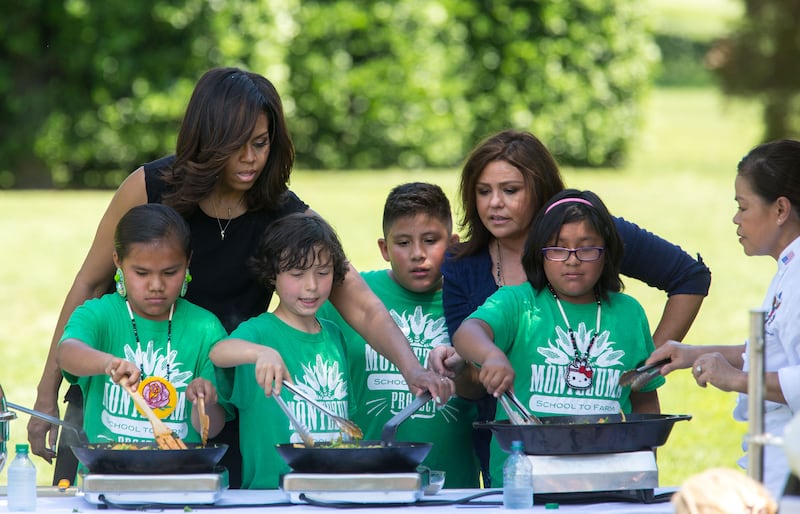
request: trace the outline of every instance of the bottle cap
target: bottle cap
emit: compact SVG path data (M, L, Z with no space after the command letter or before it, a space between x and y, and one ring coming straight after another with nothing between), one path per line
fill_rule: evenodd
M511 444L511 449L514 450L523 450L524 446L523 447L523 442L519 440L513 440Z
M23 453L27 454L28 452L29 446L28 444L20 443L21 444L16 444L15 451L16 449L16 453Z
M559 504L557 503L546 503L545 505L545 509L548 510L555 510L559 509Z

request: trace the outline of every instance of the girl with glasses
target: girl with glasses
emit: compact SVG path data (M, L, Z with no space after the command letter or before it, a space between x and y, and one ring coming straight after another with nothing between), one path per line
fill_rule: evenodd
M559 415L611 415L620 413L660 413L657 390L665 381L660 375L636 392L618 385L619 377L626 370L640 366L655 348L644 310L635 299L623 293L619 272L623 248L612 217L600 199L592 192L569 189L555 195L538 214L531 225L522 259L527 281L519 285L502 287L460 325L453 338L455 349L464 360L479 366L464 366L460 374L479 382L489 394L498 397L508 390L513 390L529 410L538 416ZM505 455L494 440L490 450L490 475L492 487L502 486L502 465ZM497 420L508 419L505 410L497 409Z

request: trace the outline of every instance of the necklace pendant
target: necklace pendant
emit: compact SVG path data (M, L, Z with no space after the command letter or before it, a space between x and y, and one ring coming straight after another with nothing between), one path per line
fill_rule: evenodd
M221 240L223 240L224 242L225 236L225 231L223 228L221 231L220 229L220 234Z
M576 390L583 390L588 389L592 386L593 380L593 369L589 364L587 359L576 358L569 364L565 378L567 386Z

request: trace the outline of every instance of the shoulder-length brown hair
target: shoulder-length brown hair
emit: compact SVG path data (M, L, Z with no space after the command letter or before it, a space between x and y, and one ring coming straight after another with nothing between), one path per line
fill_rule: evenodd
M535 136L527 131L505 130L489 137L480 143L469 155L463 167L459 189L463 210L460 226L464 233L465 242L459 245L455 252L456 257L472 255L477 254L488 245L491 239L491 234L481 221L477 210L476 185L482 172L493 161L505 161L517 168L522 174L532 202L534 215L552 196L564 189L564 184L558 167L555 160L543 143Z
M164 202L186 216L196 211L198 202L212 191L219 174L223 172L228 158L248 142L259 116L264 113L267 117L270 149L265 168L245 197L248 210L274 209L284 200L295 155L294 147L285 122L281 99L273 84L263 76L236 68L214 68L205 73L198 82L190 100L178 135L175 162L164 178L172 190L164 196Z

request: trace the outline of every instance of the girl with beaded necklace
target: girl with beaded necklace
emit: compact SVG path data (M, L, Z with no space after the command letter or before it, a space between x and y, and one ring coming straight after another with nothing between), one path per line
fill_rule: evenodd
M660 413L656 388L664 383L663 377L656 377L637 392L618 386L619 377L624 371L641 365L655 348L644 309L635 299L620 292L622 288L619 271L623 248L612 218L602 201L593 192L570 189L555 195L537 215L531 226L522 260L528 281L520 285L502 287L460 325L453 338L455 349L462 358L479 366L463 367L473 382L479 381L488 393L497 397L512 389L532 413L538 416L561 415L606 415L624 413ZM495 441L491 441L490 470L493 488L502 485L502 464L505 456ZM497 419L507 419L506 412L498 408Z
M122 386L126 384L138 389L155 413L181 438L190 443L200 441L200 421L193 404L203 397L210 421L209 436L215 436L225 423L225 412L217 401L213 364L208 357L211 346L227 334L216 316L182 298L189 284L190 232L185 220L173 209L161 204L145 204L131 209L119 221L115 233L116 292L86 301L72 313L57 349L57 361L68 381L81 387L86 403L84 427L90 442L109 443L153 441L153 434L149 421L139 412Z

